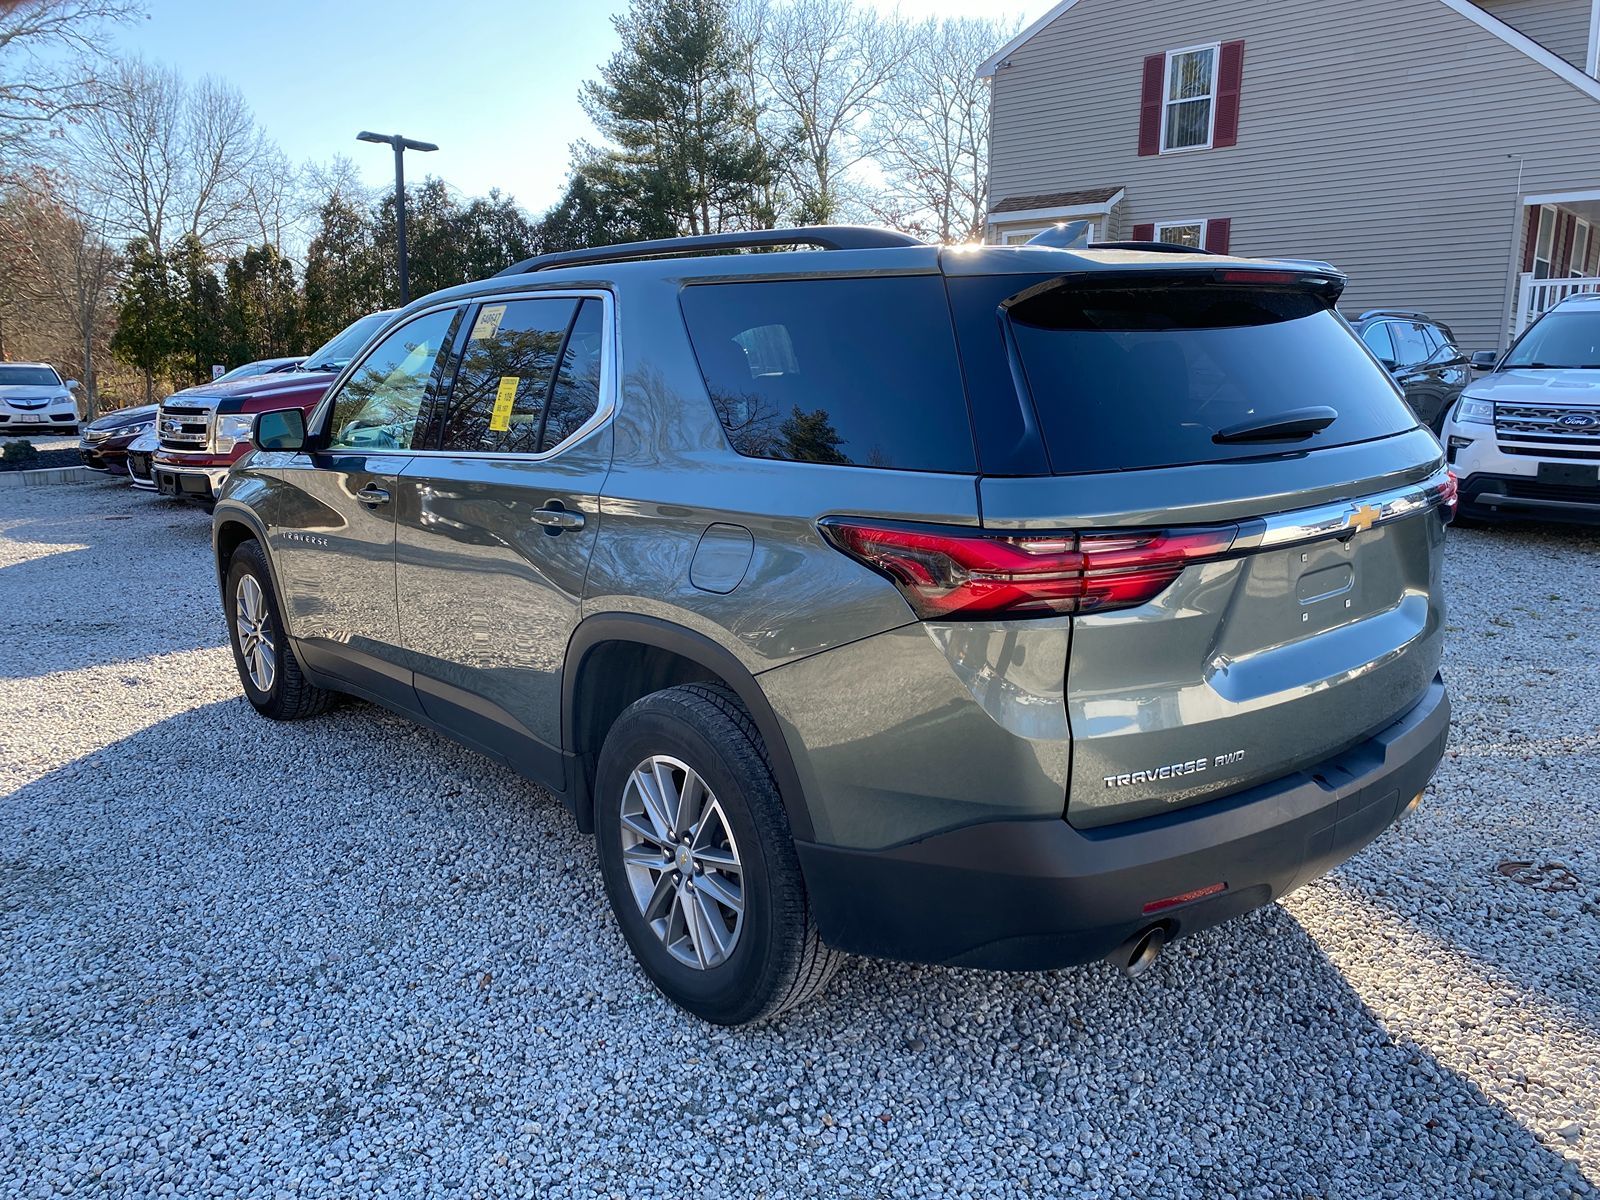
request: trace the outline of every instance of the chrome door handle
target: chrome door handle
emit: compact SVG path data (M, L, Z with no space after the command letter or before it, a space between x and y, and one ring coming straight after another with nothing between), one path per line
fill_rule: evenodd
M388 503L390 499L389 491L372 483L368 483L356 493L356 498L365 505L376 506Z
M544 507L533 511L530 515L534 522L554 532L579 529L585 525L585 518L581 513L567 510L560 507Z

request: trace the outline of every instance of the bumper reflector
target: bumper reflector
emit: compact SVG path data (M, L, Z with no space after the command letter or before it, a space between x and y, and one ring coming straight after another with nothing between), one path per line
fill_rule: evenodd
M1150 902L1144 905L1142 911L1145 916L1176 907L1225 892L1227 886L1226 882L1218 882L1203 888Z

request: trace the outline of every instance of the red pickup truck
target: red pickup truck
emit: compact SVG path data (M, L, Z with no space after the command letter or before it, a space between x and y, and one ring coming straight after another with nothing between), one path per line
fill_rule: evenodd
M305 358L301 366L291 371L215 382L179 391L160 402L156 423L159 446L152 458L152 476L155 487L164 494L213 503L233 463L249 451L253 417L259 412L298 406L308 413L323 397L340 371L353 359L392 313L392 309L360 318Z

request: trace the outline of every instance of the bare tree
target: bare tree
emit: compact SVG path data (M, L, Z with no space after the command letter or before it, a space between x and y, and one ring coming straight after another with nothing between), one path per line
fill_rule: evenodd
M912 28L909 52L903 63L883 87L882 102L877 108L871 142L885 185L870 203L875 214L895 227L942 243L981 239L987 218L990 100L987 82L976 74L982 62L1015 33L1015 24L984 19L927 20Z
M243 96L233 86L208 78L190 86L174 69L131 59L96 87L96 105L84 115L76 143L80 177L95 191L117 235L123 239L144 238L158 254L187 235L194 235L209 252L232 249L249 240L261 225L260 198L255 193L264 175L282 167L282 158L260 130Z
M0 287L13 305L28 311L28 323L36 333L69 327L73 334L72 357L78 359L87 417L92 420L98 409L98 356L109 339L115 316L115 293L119 262L117 251L92 211L79 208L76 190L69 177L39 171L27 179L27 186L13 186L0 203ZM52 357L70 348L63 346Z
M0 172L16 172L60 121L92 105L92 80L102 44L100 35L107 24L132 19L144 11L138 0L0 0Z
M870 153L861 133L886 86L904 69L911 45L907 27L898 20L883 20L873 11L846 0L793 0L762 12L755 58L765 104L787 137L787 172L799 197L801 220L819 223L835 220L852 171Z

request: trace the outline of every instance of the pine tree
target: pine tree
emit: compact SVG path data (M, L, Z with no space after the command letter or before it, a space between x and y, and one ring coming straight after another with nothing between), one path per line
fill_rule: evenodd
M179 344L177 326L178 306L172 274L164 258L153 250L147 240L138 238L128 244L126 270L118 294L117 329L111 340L111 350L117 358L142 372L145 383L145 403L154 403L154 377L162 370Z
M629 11L612 19L623 45L602 70L600 80L586 84L580 98L587 112L614 148L602 153L585 168L597 193L639 198L633 223L648 236L657 230L688 234L711 233L771 224L762 197L774 170L766 152L749 134L755 123L749 99L740 83L741 62L726 0L632 0Z

